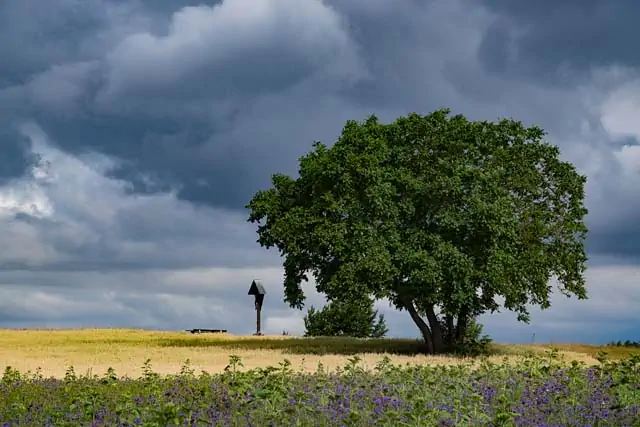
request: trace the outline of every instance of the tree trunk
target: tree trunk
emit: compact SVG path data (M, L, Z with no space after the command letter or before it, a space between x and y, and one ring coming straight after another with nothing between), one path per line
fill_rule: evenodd
M445 339L445 344L447 345L451 345L455 343L455 331L454 316L449 314L445 316L446 328L447 328L446 332L447 332Z
M466 337L467 327L467 318L466 316L458 318L456 329L456 334L455 339L456 337L456 343L463 343Z
M442 330L439 320L436 315L433 306L429 306L426 311L428 321L431 328L432 338L433 342L434 354L441 354L444 350Z
M458 316L455 334L455 340L458 344L463 342L465 338L468 324L468 310L462 309Z
M400 299L405 308L409 313L412 319L420 331L426 344L428 354L435 354L434 343L432 337L432 331L427 324L418 313L412 301L405 299Z

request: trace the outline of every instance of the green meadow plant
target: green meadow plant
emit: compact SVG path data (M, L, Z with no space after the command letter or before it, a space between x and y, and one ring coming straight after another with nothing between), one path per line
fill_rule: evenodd
M153 372L151 361L145 362L141 378L120 377L110 368L103 376L77 375L71 366L63 379L44 378L40 372L21 373L8 366L0 381L0 426L221 426L559 426L640 426L640 357L634 356L614 362L601 355L600 365L590 367L578 362L566 363L558 357L558 352L551 350L544 355L527 355L517 364L493 363L486 359L449 366L393 365L387 357L371 370L364 369L358 356L351 358L345 366L331 373L320 364L314 374L294 370L287 359L273 367L245 370L240 357L232 355L224 372L220 374L195 373L187 359L178 375L161 376Z

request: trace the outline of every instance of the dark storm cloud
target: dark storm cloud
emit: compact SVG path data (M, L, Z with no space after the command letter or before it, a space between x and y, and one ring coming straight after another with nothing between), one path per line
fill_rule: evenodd
M243 2L230 2L212 7L201 5L190 7L183 2L178 8L174 2L108 2L96 0L88 4L67 0L59 2L59 9L28 16L29 2L3 10L3 20L13 23L1 49L16 60L6 65L3 75L20 75L20 79L13 79L0 94L0 105L13 105L9 112L0 110L5 117L33 119L65 149L77 154L89 148L127 160L113 175L135 181L134 168L155 175L158 181L180 186L180 198L237 208L245 204L257 186L266 185L274 164L269 167L254 151L260 140L276 135L265 135L254 141L229 144L235 139L237 115L252 116L253 105L262 97L294 90L300 84L310 84L317 88L347 84L361 72L355 45L345 30L340 16L317 2L301 7L299 2L263 2L247 9ZM17 138L4 137L2 143L19 153ZM285 153L281 166L294 161L302 152ZM27 47L21 50L7 40L17 38ZM306 149L314 139L311 135L298 142ZM85 16L90 25L74 25ZM150 191L145 185L136 185L135 191Z
M0 127L0 147L2 147L2 157L0 161L0 185L6 184L12 178L21 175L31 160L24 147L20 142L20 136L10 128L6 127Z
M482 4L497 15L494 23L488 28L478 52L480 60L488 70L504 75L522 76L555 84L571 85L588 78L592 67L626 66L633 67L640 65L640 55L633 41L640 37L640 28L637 24L640 17L640 3L633 0L607 1L597 0L577 0L559 1L547 0L532 2L501 0L482 0Z
M46 71L53 65L85 61L98 57L105 48L134 29L145 28L145 18L135 14L135 2L115 2L99 0L62 0L42 2L35 0L26 0L17 2L3 2L0 6L0 26L3 36L0 40L0 56L5 59L0 62L0 87L4 87L27 83L35 74Z

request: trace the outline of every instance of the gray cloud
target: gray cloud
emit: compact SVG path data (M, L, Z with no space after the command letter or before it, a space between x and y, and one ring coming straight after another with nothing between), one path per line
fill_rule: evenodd
M362 119L373 112L385 121L410 112L449 107L474 119L514 118L545 127L551 140L588 178L590 272L587 276L593 300L586 303L554 299L557 309L534 314L534 325L515 326L507 313L482 319L498 339L521 340L534 329L539 339L567 339L578 336L579 323L602 319L590 329L598 340L605 339L613 325L639 323L631 278L637 276L640 232L636 219L640 208L637 193L640 178L638 57L629 36L633 7L587 2L529 6L499 1L402 2L395 4L379 0L356 1L230 0L219 2L56 0L42 4L27 0L0 5L0 56L11 59L0 63L0 120L10 125L0 130L0 228L5 248L0 255L0 325L119 325L171 328L242 323L250 314L245 288L253 276L264 276L269 290L266 329L276 333L284 328L300 331L302 314L283 305L278 254L262 251L242 208L255 191L268 185L271 172L296 173L298 157L307 152L314 140L333 142L347 119ZM406 313L395 313L382 302L394 335L417 335ZM312 293L309 301L321 305L322 297ZM238 327L237 332L250 332L251 325ZM617 23L602 19L622 15Z
M318 2L304 4L294 1L268 2L254 2L253 8L246 8L246 2L236 1L214 6L186 7L173 14L167 35L158 36L145 32L130 35L120 42L107 56L107 83L97 96L97 106L122 111L122 100L127 99L134 110L144 107L153 110L160 109L159 114L168 115L173 113L161 109L167 100L184 100L187 104L215 98L241 99L249 95L254 97L265 92L277 92L295 85L316 74L326 74L331 77L348 79L360 73L355 47L345 31L341 17ZM159 105L152 105L160 99Z
M552 2L544 1L534 3L512 2L505 0L483 0L482 4L497 15L495 21L487 30L478 53L481 61L487 69L503 75L516 74L541 81L570 85L588 78L592 67L626 66L637 67L640 63L640 58L631 41L637 38L639 32L636 23L640 13L640 5L633 1L604 2L596 0Z

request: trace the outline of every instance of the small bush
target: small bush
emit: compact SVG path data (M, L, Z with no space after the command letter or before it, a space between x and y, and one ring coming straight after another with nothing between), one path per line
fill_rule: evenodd
M365 301L352 301L346 302L332 301L320 310L316 310L312 305L304 318L305 330L305 336L348 336L362 338L381 338L385 336L388 331L383 315L378 315L378 311L374 309L374 301L370 299Z
M447 352L467 356L477 356L487 354L490 350L490 346L493 341L489 336L483 333L483 325L474 318L469 320L465 333L463 336L456 340L454 336L455 330L449 330L445 321L441 322L444 340Z

